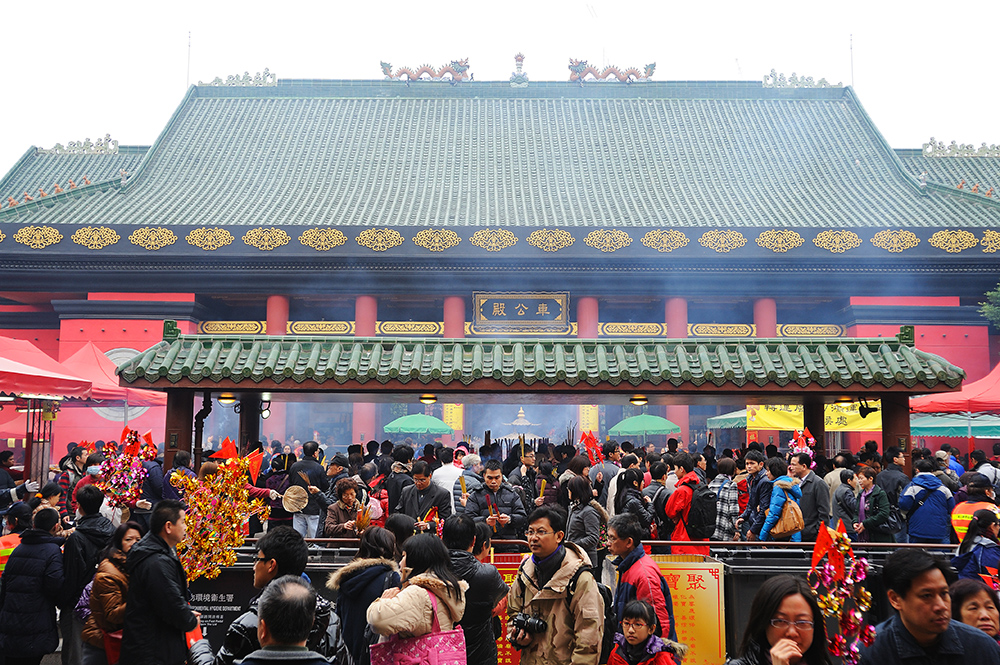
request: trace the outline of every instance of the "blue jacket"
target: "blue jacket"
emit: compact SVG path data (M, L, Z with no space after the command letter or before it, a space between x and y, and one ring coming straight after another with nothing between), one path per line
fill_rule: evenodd
M28 529L22 533L21 542L12 552L0 581L0 652L8 657L28 658L54 653L60 643L56 620L56 604L61 602L64 583L62 545L63 539L37 529Z
M902 492L899 499L899 508L905 513L909 514L908 523L908 532L910 537L944 543L949 542L951 526L950 516L956 502L952 494L933 473L918 473ZM924 500L923 506L917 507L919 500Z
M966 472L964 467L952 456L950 455L948 467L952 470L960 477Z
M786 501L786 495L798 504L803 494L797 482L787 475L783 475L774 480L770 498L769 511L758 535L761 541L772 540L770 532L780 519L783 507ZM801 531L791 536L790 541L801 542Z
M644 600L652 605L656 611L663 633L662 637L677 641L677 636L670 590L657 564L646 554L642 545L638 545L626 556L616 563L619 575L619 579L614 592L614 601L617 619L620 626L626 604L632 600Z
M770 504L772 489L772 481L768 479L766 471L762 469L748 480L754 480L750 487L747 508L741 516L750 524L749 531L759 535L767 516L766 512Z
M899 663L910 665L968 665L972 663L979 665L1000 665L1000 649L995 640L982 631L952 619L948 628L940 637L931 654L921 647L905 627L898 615L876 626L877 636L872 646L861 650L859 665L889 665Z
M988 567L1000 570L1000 546L988 539L978 536L975 541L974 546L967 552L954 557L951 561L953 566L958 572L958 577L964 579L973 579L981 582L980 573L989 574L986 569Z

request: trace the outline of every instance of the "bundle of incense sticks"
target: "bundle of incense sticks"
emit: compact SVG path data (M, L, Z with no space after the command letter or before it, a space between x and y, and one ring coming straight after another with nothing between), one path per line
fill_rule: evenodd
M307 486L311 485L311 482L308 476L305 472L299 470L298 474L303 480L306 484Z
M545 487L547 481L543 478L540 485L539 496L544 496Z
M367 529L371 523L371 510L367 505L358 510L355 522L355 530L360 533Z
M427 512L424 516L422 522L429 522L438 518L438 511L436 506L432 506Z
M464 475L460 475L459 480L461 488L463 494L467 494L467 490L466 483Z
M498 517L498 512L492 501L491 502L487 496L487 502L490 515L494 517ZM495 534L497 531L497 524L495 521L492 527Z

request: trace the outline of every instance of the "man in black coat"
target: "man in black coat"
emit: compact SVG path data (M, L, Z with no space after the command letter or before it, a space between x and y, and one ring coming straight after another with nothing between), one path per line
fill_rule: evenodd
M465 514L472 516L476 522L485 522L494 529L495 539L515 539L521 536L526 526L527 516L523 503L517 493L508 485L504 484L502 465L498 460L487 460L484 465L483 472L484 485L471 494L465 507ZM497 551L508 550L512 546L497 546ZM517 551L514 545L511 551Z
M417 533L430 530L436 532L437 522L446 519L451 516L451 494L438 485L431 482L432 472L427 462L420 460L412 465L413 484L403 488L396 510L414 518Z
M10 451L2 451L0 455L0 511L4 510L13 503L23 499L30 493L38 492L39 484L34 481L30 481L19 483L15 482L9 470L13 465L14 452Z
M442 532L443 543L448 547L453 569L458 577L470 584L466 594L465 613L459 623L464 631L467 648L467 665L487 665L497 663L496 638L493 633L492 622L492 612L498 603L508 592L509 588L495 566L479 562L472 554L477 526L473 519L466 514L451 516L445 521Z
M99 513L104 501L104 495L94 484L88 484L77 490L77 505L82 515L77 521L75 530L65 542L63 566L65 576L64 597L61 607L60 622L63 639L61 653L63 665L74 665L82 659L82 644L81 633L84 626L74 615L73 611L85 586L93 579L103 551L111 541L115 528L107 518Z
M289 471L290 484L306 488L308 492L310 486L318 488L320 492L325 492L329 487L329 482L325 470L316 457L320 445L314 441L307 441L303 446L303 458L293 464ZM317 537L325 504L323 499L315 492L310 491L308 501L303 510L293 515L293 527L305 538L313 538ZM308 478L308 482L303 478L302 473Z
M64 539L53 534L60 528L60 516L57 510L47 507L35 514L31 528L22 532L20 545L11 554L0 581L0 652L10 664L16 659L40 661L43 656L54 652L60 644L56 618L56 607L61 595L64 579L61 547Z
M174 500L163 500L154 508L151 518L151 530L129 551L126 563L129 582L119 665L181 665L186 662L188 652L185 635L198 625L199 613L192 611L188 604L188 591L186 574L175 551L176 546L183 541L186 533L185 510L181 502Z
M395 511L404 488L413 484L413 479L411 474L413 454L413 449L405 445L399 445L392 449L392 460L391 473L384 483L388 496L388 509L390 514Z
M276 580L265 589L260 598L259 632L261 648L251 653L240 662L244 665L270 665L276 662L298 663L302 665L326 665L327 661L321 654L309 650L306 646L309 634L309 627L313 621L313 611L316 606L316 593L308 583L296 576L285 576Z
M251 600L247 611L241 615L229 626L221 649L214 657L208 639L197 640L190 648L189 665L231 665L261 648L258 630L261 599L275 580L288 576L300 577L304 573L308 557L308 547L300 534L290 527L280 526L271 529L257 542L253 570L253 585L262 592ZM342 636L339 619L331 602L317 595L306 647L322 656L335 665L351 665L350 656Z

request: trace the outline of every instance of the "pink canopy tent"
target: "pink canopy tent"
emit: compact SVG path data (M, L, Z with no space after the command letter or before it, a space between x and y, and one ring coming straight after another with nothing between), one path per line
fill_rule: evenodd
M911 399L909 403L911 412L928 413L1000 413L1000 363L986 377L963 386L959 392L928 395Z
M0 336L0 392L10 395L27 394L41 394L68 398L72 397L85 398L90 397L92 382L73 373L29 342Z
M150 406L165 406L167 401L166 394L161 392L120 386L115 372L116 368L115 364L91 342L87 342L80 350L62 363L70 372L91 380L93 385L90 399L101 402L100 406L125 406L133 407ZM78 406L95 406L89 403L82 403Z

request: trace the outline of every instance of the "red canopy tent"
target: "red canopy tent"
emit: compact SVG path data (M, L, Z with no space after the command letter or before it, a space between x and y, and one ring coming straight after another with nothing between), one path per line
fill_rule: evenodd
M86 398L90 396L92 382L73 373L29 342L0 336L0 392L10 395L29 394L41 394L49 396Z
M115 373L116 365L91 342L87 342L80 350L62 363L70 372L88 379L93 383L90 399L102 402L99 406L165 406L167 401L166 394L161 392L120 386ZM95 406L89 403L80 403L79 406Z
M1000 363L987 376L977 381L964 385L959 392L928 395L911 399L909 403L911 412L928 413L1000 413Z

